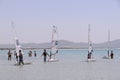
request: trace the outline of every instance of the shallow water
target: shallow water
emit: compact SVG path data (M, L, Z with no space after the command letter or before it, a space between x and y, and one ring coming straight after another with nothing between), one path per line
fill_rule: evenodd
M41 50L37 50L37 56L36 58L34 57L29 58L27 52L28 54L28 51L24 51L24 61L27 62L32 62L32 64L31 65L15 66L14 67L15 59L13 56L12 59L13 60L9 61L7 59L7 51L3 50L5 51L0 51L0 79L3 80L120 80L120 75L119 77L120 71L120 51L118 50L114 50L114 52L115 56L113 60L103 59L101 58L105 55L107 55L107 51L105 50L95 50L94 53L94 58L96 58L96 62L85 62L86 60L87 50L60 50L58 55L56 56L59 58L59 62L47 62L45 65L43 62L43 58L39 56L43 53L42 52ZM49 50L48 51L49 53Z

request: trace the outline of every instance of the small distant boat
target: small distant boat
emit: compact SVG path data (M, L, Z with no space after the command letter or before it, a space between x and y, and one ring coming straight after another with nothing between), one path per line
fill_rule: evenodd
M87 58L87 62L92 62L96 61L93 56L93 51L91 38L90 32L91 33L90 25L89 23L88 30L88 53Z
M104 56L101 58L106 59L110 59L110 30L108 30L108 45L107 56Z
M53 26L52 35L51 47L50 54L50 59L49 57L48 62L54 62L59 61L56 57L56 56L58 53L58 34L57 27L55 26Z

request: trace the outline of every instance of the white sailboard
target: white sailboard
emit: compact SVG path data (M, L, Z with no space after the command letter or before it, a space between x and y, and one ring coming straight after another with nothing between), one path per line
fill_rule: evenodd
M51 47L50 52L50 58L47 60L50 62L60 61L56 58L56 56L58 53L58 34L57 27L55 26L53 26L52 35Z
M23 64L15 63L14 66L18 66L27 65L33 64L30 62L26 62Z

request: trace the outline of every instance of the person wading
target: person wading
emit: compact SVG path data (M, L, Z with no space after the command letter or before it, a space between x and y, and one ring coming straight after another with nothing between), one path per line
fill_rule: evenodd
M41 56L45 57L44 58L44 62L46 63L47 57L48 56L50 55L46 52L46 49L44 49L44 51Z

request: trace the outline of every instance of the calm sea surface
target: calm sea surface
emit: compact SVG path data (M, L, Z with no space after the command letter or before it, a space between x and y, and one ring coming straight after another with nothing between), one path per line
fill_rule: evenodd
M57 62L51 62L43 63L43 57L40 57L41 53L42 55L43 50L35 50L37 53L37 57L34 57L34 55L32 57L28 57L28 52L30 51L26 50L24 52L24 62L29 62L33 63L31 65L15 66L14 67L15 59L14 55L12 55L12 60L10 61L7 60L7 54L8 50L0 50L0 80L120 80L120 50L116 50L118 49L114 50L113 49L114 54L114 58L113 60L107 59L102 59L103 56L107 56L107 50L94 50L94 54L93 52L94 57L96 60L96 62L86 62L87 54L88 51L86 50L59 50L59 55L58 53L57 58L60 60ZM49 50L46 51L49 53ZM33 52L34 53L34 50L32 50ZM14 52L13 50L12 52Z

